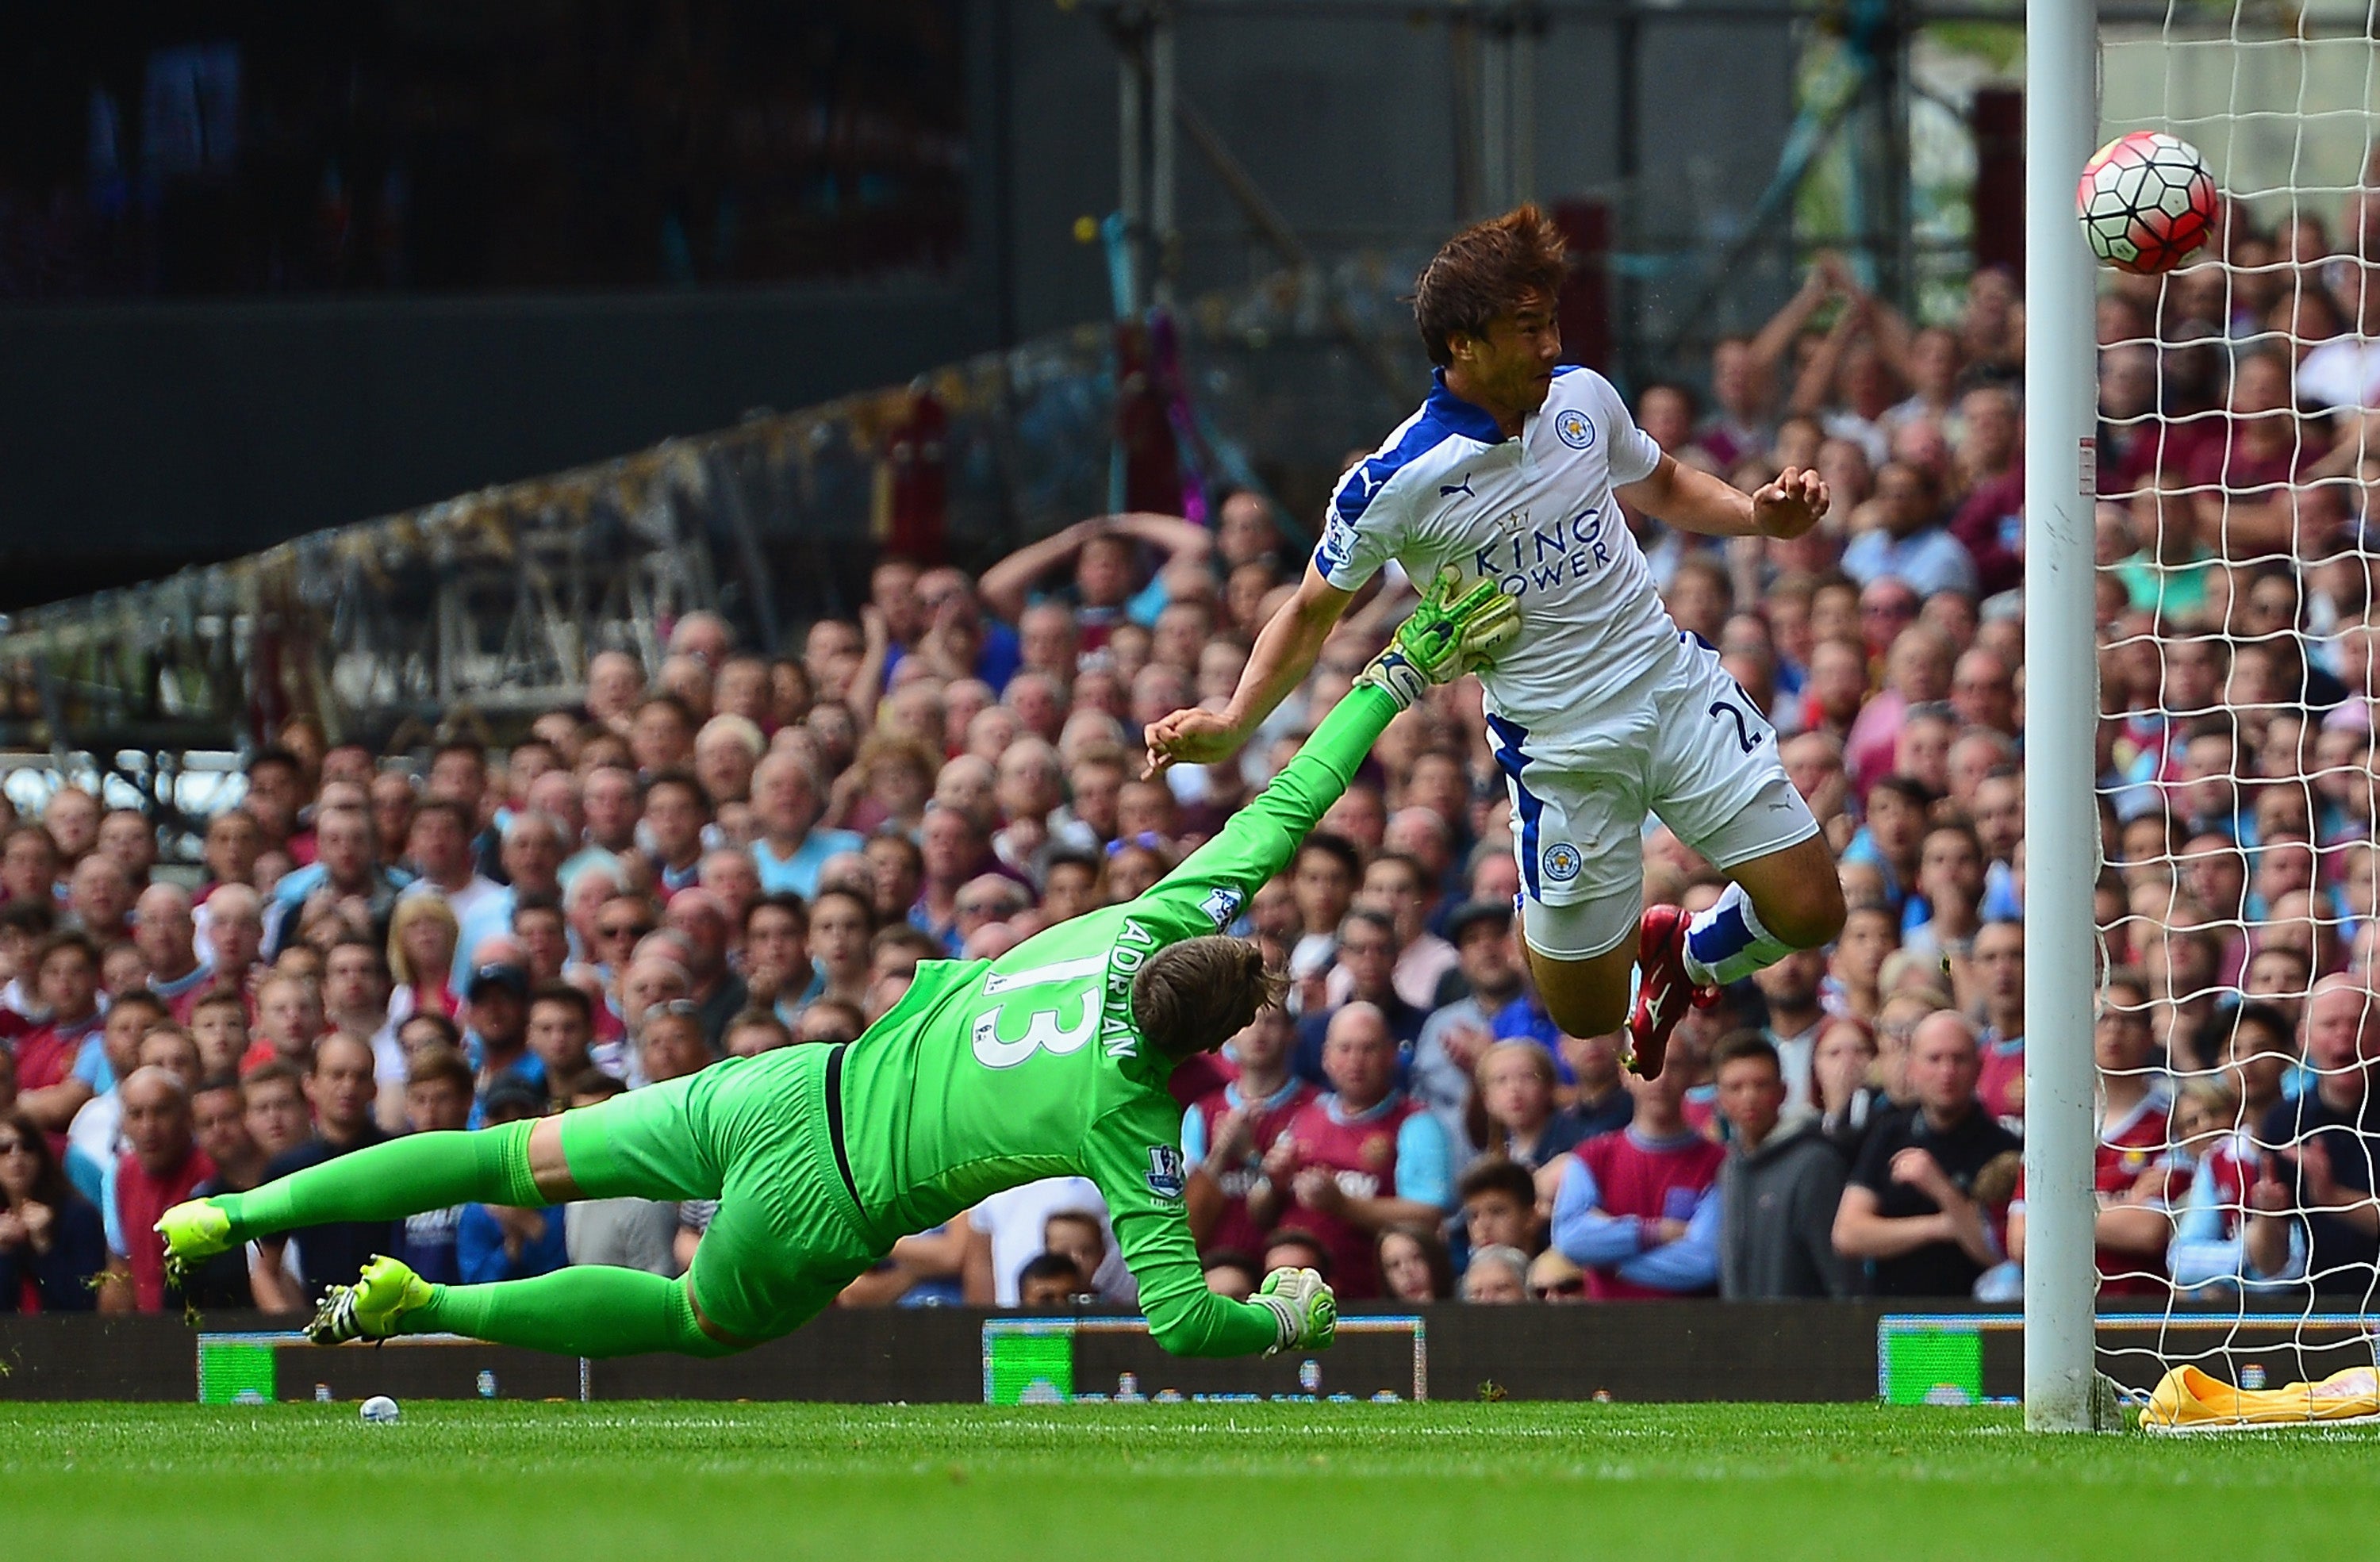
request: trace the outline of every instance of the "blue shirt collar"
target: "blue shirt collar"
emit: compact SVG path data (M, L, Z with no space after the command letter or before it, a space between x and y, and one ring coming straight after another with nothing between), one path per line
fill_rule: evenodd
M1433 368L1432 372L1433 388L1425 405L1430 418L1458 434L1488 445L1503 442L1508 437L1500 429L1495 418L1484 409L1451 392L1446 385L1444 368Z

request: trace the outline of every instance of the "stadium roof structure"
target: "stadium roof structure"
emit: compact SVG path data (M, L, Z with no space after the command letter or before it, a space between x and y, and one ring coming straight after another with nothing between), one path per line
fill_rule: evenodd
M435 721L467 708L490 715L544 708L577 697L587 655L609 644L654 652L670 617L717 601L707 539L689 517L706 508L726 451L715 441L667 442L602 465L485 490L383 518L308 535L257 553L14 615L0 641L0 658L17 686L11 745L103 749L230 745L293 713L314 713L334 733L390 726L409 717Z

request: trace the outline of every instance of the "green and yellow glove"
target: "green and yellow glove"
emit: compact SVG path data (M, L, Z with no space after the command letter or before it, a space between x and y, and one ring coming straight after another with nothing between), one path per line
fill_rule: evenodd
M1326 1350L1335 1339L1337 1314L1334 1291L1315 1269L1281 1267L1269 1273L1258 1293L1249 1300L1275 1314L1279 1331L1276 1343L1266 1354L1275 1354L1287 1350Z
M1518 605L1492 580L1483 578L1457 599L1463 577L1457 565L1445 565L1409 617L1398 627L1389 646L1369 662L1354 681L1382 688L1402 708L1410 708L1427 685L1445 684L1485 665L1520 633Z

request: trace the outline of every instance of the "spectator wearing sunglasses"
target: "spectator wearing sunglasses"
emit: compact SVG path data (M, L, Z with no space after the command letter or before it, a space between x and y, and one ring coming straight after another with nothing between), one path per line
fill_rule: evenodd
M623 970L637 943L655 931L660 925L648 902L640 896L622 892L604 902L596 920L597 962L613 970Z
M1032 899L1025 888L1011 879L995 874L983 874L963 885L955 902L955 928L963 946L988 926L1012 922L1028 908Z
M1531 1297L1539 1302L1573 1303L1587 1301L1586 1273L1558 1249L1548 1247L1531 1262L1527 1278L1527 1288Z

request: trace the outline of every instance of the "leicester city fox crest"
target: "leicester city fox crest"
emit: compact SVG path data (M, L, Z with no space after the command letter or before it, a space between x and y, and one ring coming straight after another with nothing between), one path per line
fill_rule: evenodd
M1586 450L1594 443L1595 429L1593 421L1580 409L1568 408L1557 414L1554 422L1556 434L1563 443L1574 449Z

